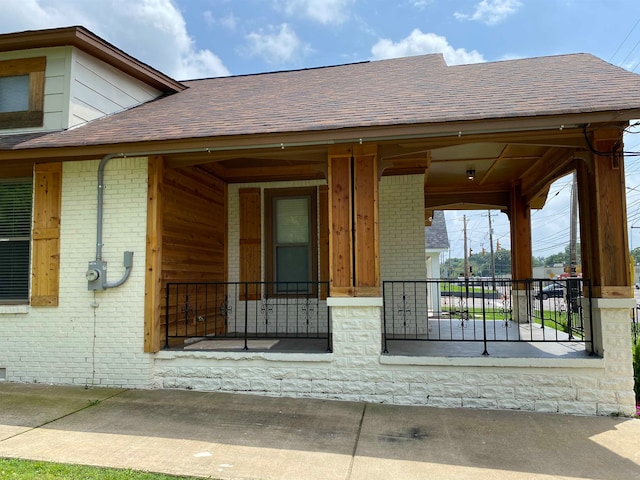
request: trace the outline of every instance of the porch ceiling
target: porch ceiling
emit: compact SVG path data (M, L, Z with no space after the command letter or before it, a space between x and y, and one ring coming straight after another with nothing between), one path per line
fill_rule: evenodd
M582 129L576 128L569 129L559 128L554 130L521 132L517 133L463 135L444 137L377 141L381 175L425 174L425 209L507 209L509 202L509 193L514 183L521 183L523 193L533 209L543 207L550 184L556 179L572 171L576 153L588 149ZM326 179L329 142L318 145L290 146L285 144L279 147L171 154L165 156L168 168L177 168L189 165L198 165L229 183L313 179ZM474 180L467 179L467 170L474 170Z

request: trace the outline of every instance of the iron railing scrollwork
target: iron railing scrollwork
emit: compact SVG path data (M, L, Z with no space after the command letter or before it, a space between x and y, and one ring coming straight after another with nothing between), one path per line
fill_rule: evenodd
M484 354L489 355L489 344L496 342L532 342L583 343L589 352L593 352L591 320L591 289L589 281L581 278L553 279L530 279L526 280L458 278L454 279L437 279L422 281L383 281L383 353L389 353L390 343L397 340L411 340L447 342L481 342Z
M326 340L326 350L331 351L331 331L330 310L324 298L320 298L318 292L329 292L328 282L195 282L174 283L167 283L165 294L165 348L202 339L244 339L247 350L249 339L317 339Z

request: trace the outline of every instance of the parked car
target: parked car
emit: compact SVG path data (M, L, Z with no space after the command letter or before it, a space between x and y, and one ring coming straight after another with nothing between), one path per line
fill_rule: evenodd
M538 292L536 292L535 297L537 299L547 300L549 298L562 298L564 295L564 289L563 285L554 282L544 287Z

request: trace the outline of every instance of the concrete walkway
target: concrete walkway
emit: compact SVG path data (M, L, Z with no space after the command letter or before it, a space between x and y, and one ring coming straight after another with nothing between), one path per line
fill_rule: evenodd
M463 409L443 409L301 399L290 399L184 391L107 389L0 383L0 457L15 457L81 464L126 468L221 479L363 480L462 479L569 479L640 480L640 420Z

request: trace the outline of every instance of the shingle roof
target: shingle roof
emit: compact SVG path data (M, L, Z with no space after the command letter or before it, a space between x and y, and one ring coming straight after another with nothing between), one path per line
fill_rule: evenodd
M188 81L184 82L188 89L65 132L42 135L24 141L0 137L0 149L92 145L235 135L296 132L365 127L434 123L640 109L640 76L614 66L589 54L575 54L447 67L441 55L435 54L311 69Z
M447 231L445 216L443 211L437 210L433 212L431 225L425 227L425 249L445 250L449 248L448 232Z

